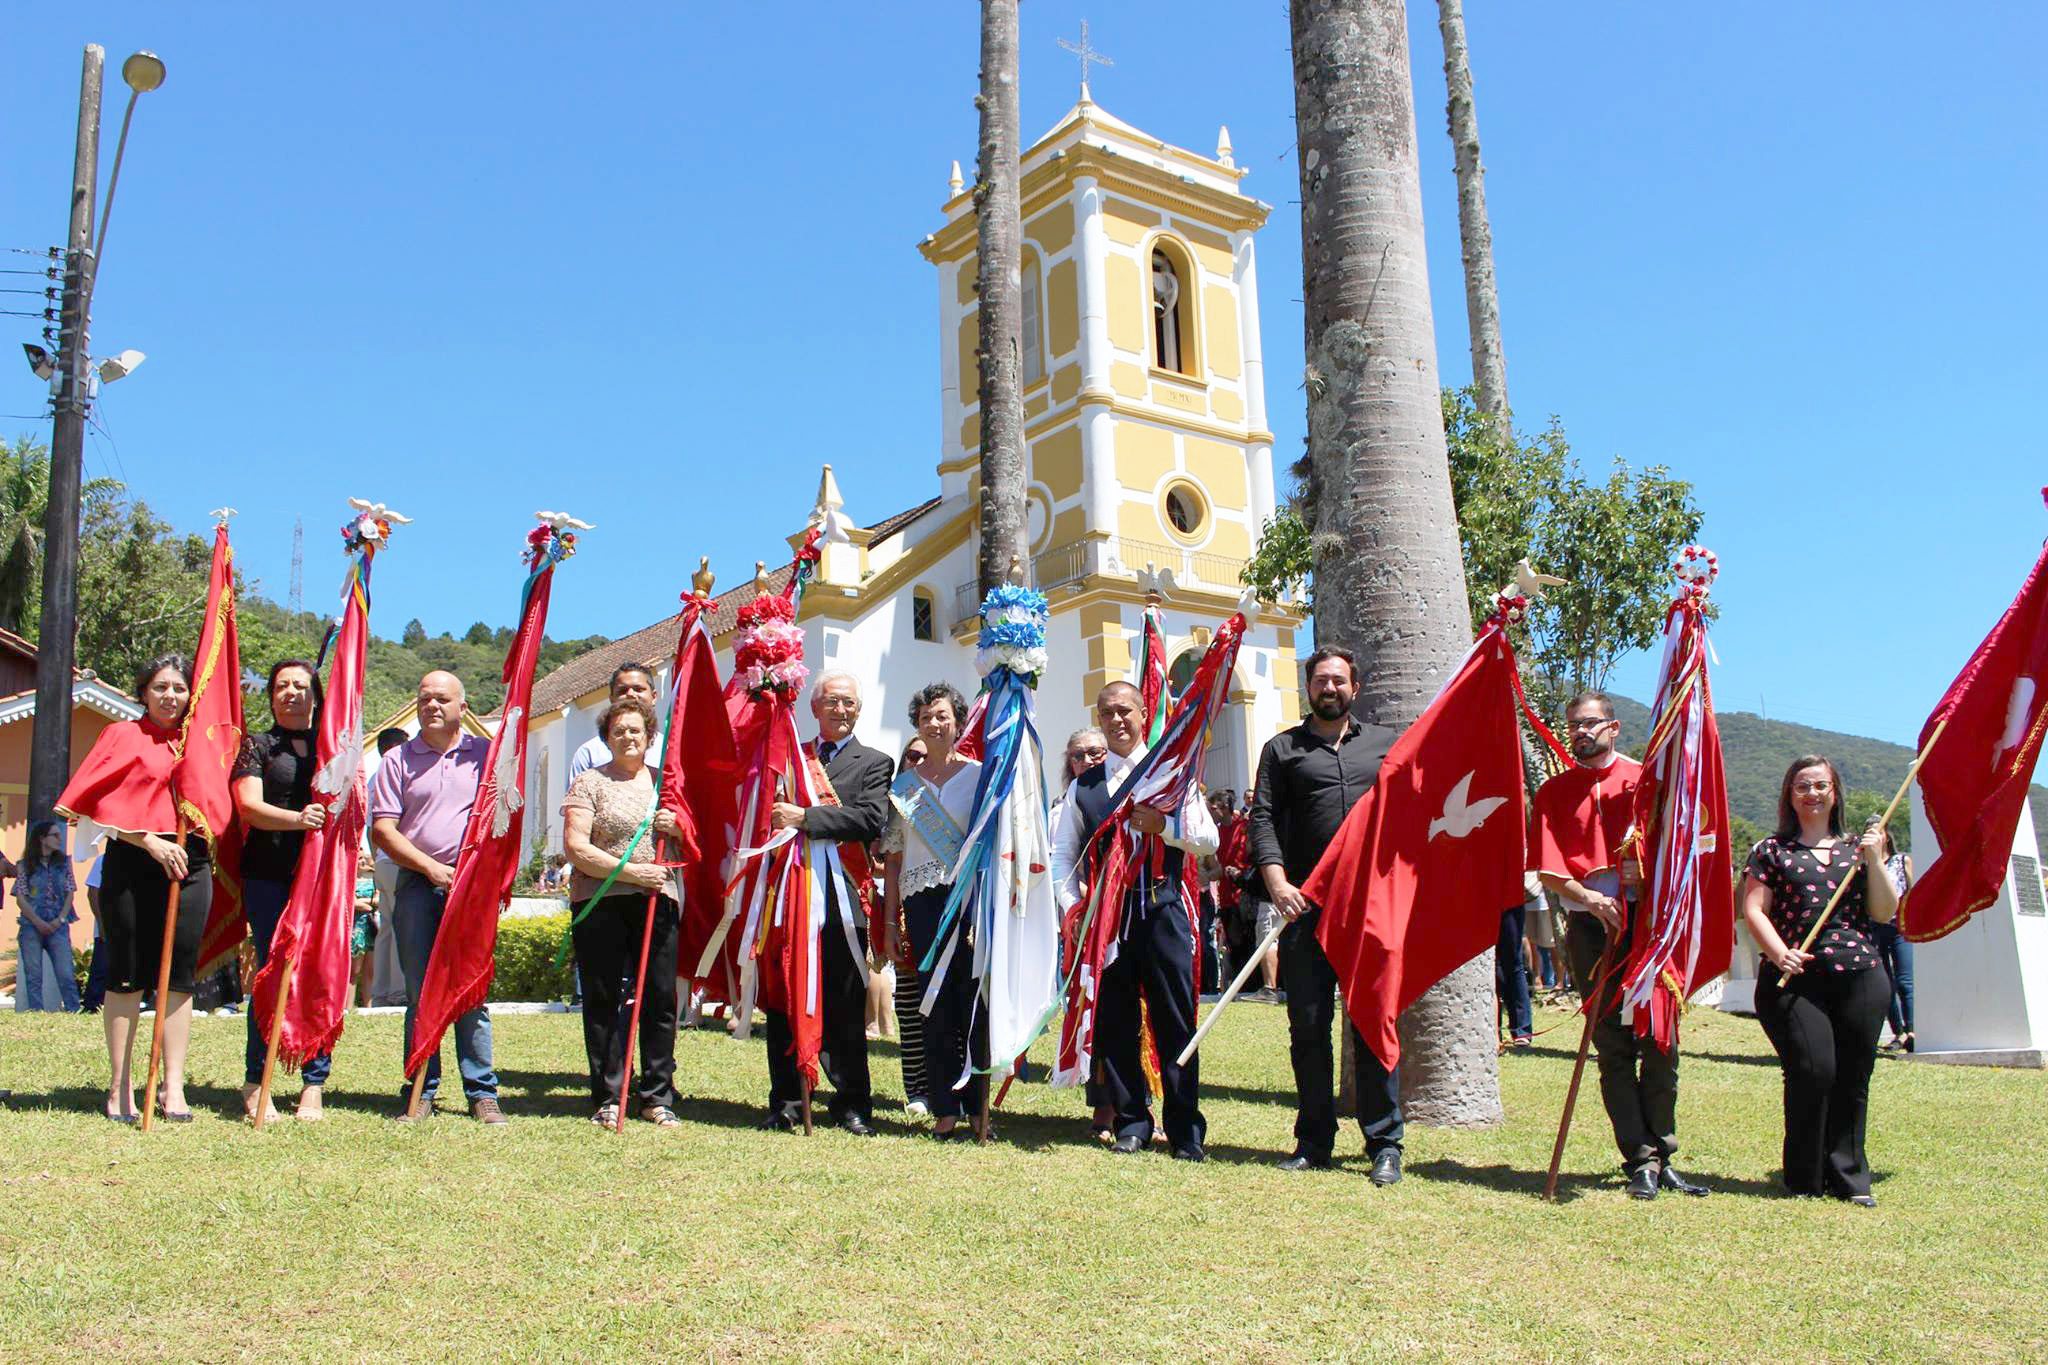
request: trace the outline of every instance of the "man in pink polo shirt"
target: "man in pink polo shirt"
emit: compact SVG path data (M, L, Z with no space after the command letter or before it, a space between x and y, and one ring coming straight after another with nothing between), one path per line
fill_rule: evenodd
M457 853L484 774L489 743L481 737L464 734L459 726L465 707L465 687L454 674L437 670L422 677L417 694L419 734L385 755L368 789L372 840L398 867L392 921L407 994L403 1047L410 1053L419 993L445 907ZM465 1097L473 1116L488 1125L506 1122L498 1103L488 1009L481 1006L457 1018L453 1030ZM430 1116L439 1079L439 1054L428 1062L420 1113ZM406 1121L408 1090L401 1083L399 1119Z

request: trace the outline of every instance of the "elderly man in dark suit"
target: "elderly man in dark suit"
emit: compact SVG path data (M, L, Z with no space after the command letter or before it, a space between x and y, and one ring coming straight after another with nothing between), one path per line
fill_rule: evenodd
M835 801L805 806L777 802L770 812L773 829L798 828L808 837L864 847L882 835L888 812L888 794L894 766L888 755L860 744L851 735L862 709L858 683L850 674L834 671L819 676L811 696L811 710L818 724L818 738L805 749L816 757ZM871 1136L871 1090L865 1036L866 970L866 925L860 902L847 903L836 883L829 886L822 934L822 1050L833 1091L830 1120L854 1135ZM767 1128L787 1131L802 1126L802 1083L793 1052L793 1034L786 1014L768 1009L766 1035L771 1083Z

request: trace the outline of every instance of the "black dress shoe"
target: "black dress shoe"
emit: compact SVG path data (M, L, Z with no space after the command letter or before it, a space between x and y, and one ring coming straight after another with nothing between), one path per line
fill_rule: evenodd
M1190 1142L1174 1147L1171 1152L1172 1159L1194 1163L1206 1162L1206 1151L1199 1142Z
M1331 1156L1311 1154L1298 1151L1276 1164L1277 1168L1284 1171L1299 1171L1329 1169L1332 1164Z
M1372 1183L1378 1186L1390 1186L1402 1179L1402 1166L1401 1149L1394 1147L1387 1147L1373 1155L1369 1177Z
M1876 1208L1877 1202L1870 1192L1846 1196L1846 1202L1852 1205L1865 1208Z
M1653 1200L1658 1192L1660 1180L1658 1169L1655 1165L1643 1165L1629 1175L1626 1188L1629 1197L1640 1200Z
M777 1111L771 1113L758 1125L762 1131L794 1131L800 1127L800 1121L785 1112Z
M1113 1153L1127 1155L1137 1153L1145 1149L1146 1144L1145 1139L1135 1136L1123 1136L1117 1138L1110 1149Z
M1711 1193L1709 1188L1688 1180L1667 1165L1663 1167L1659 1182L1662 1189L1693 1197L1705 1197Z
M876 1131L866 1118L856 1113L849 1112L837 1121L837 1126L847 1133L861 1137L870 1137L876 1135Z

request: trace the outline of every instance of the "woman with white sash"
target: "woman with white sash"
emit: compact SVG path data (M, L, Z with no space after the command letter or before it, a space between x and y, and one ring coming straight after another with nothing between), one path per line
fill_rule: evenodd
M916 967L925 1032L925 1059L934 1137L958 1141L973 1136L965 1115L979 1111L980 1088L986 1081L986 1022L974 1020L976 987L963 915L941 931L941 921L975 798L981 765L956 753L956 745L967 708L963 694L949 683L935 682L912 696L908 714L924 744L924 758L900 773L891 789L891 822L883 837L886 952L896 956L899 937L908 934L910 962Z

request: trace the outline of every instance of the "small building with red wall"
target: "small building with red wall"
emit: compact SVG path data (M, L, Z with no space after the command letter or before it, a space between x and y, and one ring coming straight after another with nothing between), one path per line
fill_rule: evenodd
M18 862L24 848L27 822L29 774L36 703L37 646L12 632L0 628L0 852ZM136 699L86 670L73 670L70 755L74 772L108 724L138 717L143 709ZM93 927L84 885L92 860L89 850L72 849L74 878L79 887L75 902L80 919L71 929L75 948L91 942ZM0 917L9 930L0 940L0 983L10 990L15 968L17 907L9 878L4 912Z

